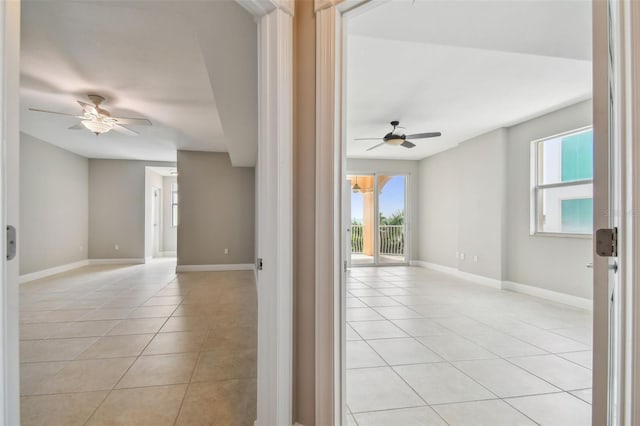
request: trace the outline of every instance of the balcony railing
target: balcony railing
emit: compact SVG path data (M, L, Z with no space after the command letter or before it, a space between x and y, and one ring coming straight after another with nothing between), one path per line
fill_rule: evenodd
M404 244L405 238L404 233L405 225L380 225L379 228L380 232L379 236L380 254L399 255L404 255ZM363 233L363 225L351 225L351 249L352 253L362 253L363 251L364 240Z

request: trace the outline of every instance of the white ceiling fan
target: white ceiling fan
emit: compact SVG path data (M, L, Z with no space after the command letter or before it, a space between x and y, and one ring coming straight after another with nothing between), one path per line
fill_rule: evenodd
M128 118L112 117L108 110L99 107L106 99L100 95L90 94L87 96L93 104L88 103L81 101L77 101L82 108L82 115L77 115L39 109L33 108L29 108L30 111L62 115L75 117L81 120L81 122L68 128L72 130L87 129L97 135L108 132L111 130L133 136L139 135L138 133L124 126L127 125L134 125L151 126L152 122L145 118Z

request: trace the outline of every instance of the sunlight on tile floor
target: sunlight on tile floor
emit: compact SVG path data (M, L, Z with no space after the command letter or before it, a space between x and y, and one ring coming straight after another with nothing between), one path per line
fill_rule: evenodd
M424 425L499 426L529 425L590 426L591 400L592 316L590 312L512 292L496 290L426 269L410 267L388 267L384 268L354 268L349 271L347 287L347 400L349 425L367 426Z
M23 425L188 425L199 424L254 425L256 397L256 297L253 271L175 273L175 260L158 260L146 265L118 266L92 266L21 285L21 412Z

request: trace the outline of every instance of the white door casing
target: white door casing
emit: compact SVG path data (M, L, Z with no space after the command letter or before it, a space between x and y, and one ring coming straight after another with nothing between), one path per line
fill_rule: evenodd
M594 62L594 77L599 74L600 78L594 79L594 95L602 100L600 115L594 114L594 129L599 129L596 152L601 154L599 159L596 155L596 172L611 175L612 185L608 188L602 186L594 190L599 197L595 199L596 227L618 226L618 274L611 273L614 260L600 257L595 263L595 292L614 295L609 325L602 314L594 320L594 391L597 382L609 382L608 392L594 392L594 424L604 424L605 418L611 426L640 424L640 292L637 268L640 252L640 222L638 215L640 204L640 124L637 117L640 112L640 4L636 1L612 1L607 3L594 1L594 34L601 34L605 41L594 37L594 49L599 49L609 62ZM610 333L606 337L613 345L606 352L604 343L605 331ZM594 298L596 309L605 303L599 298ZM608 412L603 411L604 400L609 402ZM605 378L604 367L610 376ZM605 101L609 110L603 110Z
M342 263L346 257L344 228L341 224L342 198L341 185L346 176L345 148L342 143L344 135L342 106L344 101L343 34L343 14L364 4L367 0L316 0L314 6L316 17L316 218L315 241L315 307L316 311L315 332L316 363L315 380L315 425L341 425L345 420L345 384L343 380L345 364L345 331L344 284L342 270Z
M18 233L18 256L10 261L6 261L7 246L6 239L2 237L0 270L2 285L0 296L0 370L2 385L0 389L0 420L4 425L20 425L19 375L18 298L18 288L20 236L19 215L19 101L20 37L20 0L0 2L0 139L0 220L4 230L8 224L14 226Z
M261 259L262 269L256 272L258 303L257 417L255 424L259 426L292 425L292 243L292 225L293 221L292 200L292 132L293 114L292 107L293 95L292 56L293 2L270 0L238 0L238 2L255 16L258 23L259 112L258 159L256 167L256 177L257 257Z

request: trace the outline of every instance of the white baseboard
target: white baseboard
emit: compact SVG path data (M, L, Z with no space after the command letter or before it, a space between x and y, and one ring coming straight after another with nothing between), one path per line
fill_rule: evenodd
M164 251L160 253L161 256L166 257L176 257L177 255L177 251Z
M71 270L90 265L88 259L83 260L42 270L22 275L19 276L19 282L20 284L51 276Z
M255 266L254 264L213 264L211 265L178 265L176 269L177 272L193 272L216 271L224 271L247 270L254 270Z
M503 281L502 285L502 289L524 294L579 308L592 311L593 309L593 301L589 299L562 293L525 284L518 283L510 281Z
M453 275L460 278L496 289L502 289L502 282L499 280L462 271L455 268L432 263L423 261L411 261L410 264L413 265Z
M534 286L510 281L502 281L473 274L461 271L455 268L432 263L418 260L410 261L410 265L426 268L445 273L473 282L489 286L496 289L511 291L532 296L551 301L587 310L593 310L593 301L588 299L566 294Z
M102 265L123 264L145 264L145 258L114 258L112 259L89 259L89 265Z

